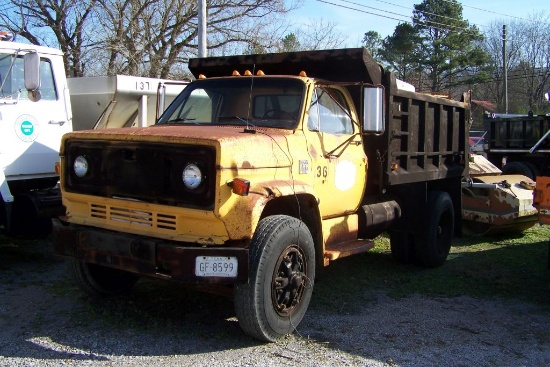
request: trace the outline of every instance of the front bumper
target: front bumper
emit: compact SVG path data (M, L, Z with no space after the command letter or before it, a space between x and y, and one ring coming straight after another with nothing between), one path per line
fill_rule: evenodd
M246 283L248 279L248 249L236 247L202 247L197 244L168 242L160 239L117 232L91 227L64 223L56 219L53 222L53 241L55 254L66 257L71 257L81 261L118 269L144 276L171 280L183 283L198 284L225 284ZM197 276L195 270L195 258L203 256L224 256L237 258L238 268L236 277Z

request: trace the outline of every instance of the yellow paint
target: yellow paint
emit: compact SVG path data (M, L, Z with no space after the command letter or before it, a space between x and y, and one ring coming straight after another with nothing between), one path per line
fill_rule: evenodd
M229 237L223 222L216 218L213 212L209 211L175 207L139 202L82 195L63 192L63 203L67 210L67 219L72 223L97 227L110 230L146 236L151 236L168 240L192 242L203 244L223 244Z

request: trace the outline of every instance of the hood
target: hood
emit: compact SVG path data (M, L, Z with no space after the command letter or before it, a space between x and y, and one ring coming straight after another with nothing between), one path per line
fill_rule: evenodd
M127 128L88 130L69 133L63 137L63 141L76 139L108 141L140 142L148 142L172 144L204 145L216 147L216 160L221 168L234 168L249 169L271 167L287 167L292 165L287 139L295 135L295 131L289 130L258 128L246 131L243 126L164 126L156 125L151 127L139 128ZM64 142L61 149L61 154L64 155Z

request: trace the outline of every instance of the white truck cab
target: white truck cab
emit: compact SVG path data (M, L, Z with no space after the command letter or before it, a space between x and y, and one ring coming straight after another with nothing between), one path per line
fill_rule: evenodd
M0 196L0 228L5 232L19 232L30 233L43 231L45 226L49 226L51 215L62 209L59 191L55 187L58 181L55 164L59 159L59 149L62 135L72 130L72 114L62 52L56 49L0 40Z

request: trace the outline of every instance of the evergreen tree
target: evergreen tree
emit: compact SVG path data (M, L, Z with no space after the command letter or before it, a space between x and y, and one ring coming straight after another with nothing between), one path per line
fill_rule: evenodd
M280 52L286 52L299 51L300 49L300 41L299 43L297 36L293 33L291 33L282 38L281 44L282 42L282 48L281 46Z
M363 46L367 49L373 58L378 59L380 55L379 53L382 46L382 39L379 33L375 31L369 31L364 34L363 42Z
M382 42L382 46L379 50L380 60L388 65L386 66L396 73L398 78L414 84L413 77L418 74L419 68L419 50L420 38L414 27L408 23L402 23L395 27L394 33L390 36L387 36Z
M483 37L477 28L462 18L462 5L455 0L442 1L438 0L424 0L423 2L414 6L413 17L414 28L421 38L419 59L419 63L427 74L428 82L427 89L435 93L448 90L458 84L472 83L472 81L489 61L489 57L480 47Z

